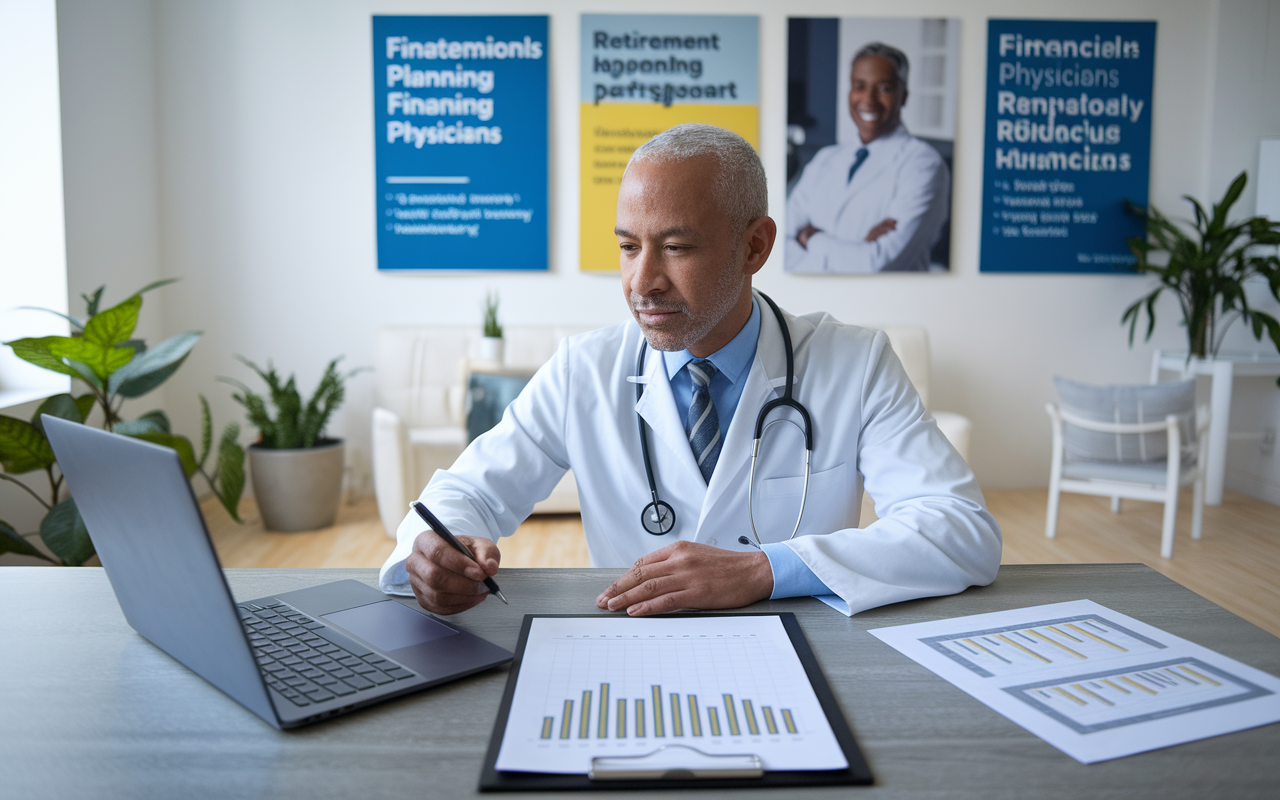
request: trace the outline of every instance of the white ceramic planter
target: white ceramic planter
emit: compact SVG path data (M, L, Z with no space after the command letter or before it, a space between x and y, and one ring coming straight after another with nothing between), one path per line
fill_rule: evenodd
M252 445L248 450L251 477L259 512L266 528L275 531L290 532L314 530L332 526L336 518L341 493L344 459L344 446L342 440L328 440L325 444L299 449L271 449Z
M478 359L491 362L501 365L503 361L504 353L504 339L501 337L482 337L479 342Z

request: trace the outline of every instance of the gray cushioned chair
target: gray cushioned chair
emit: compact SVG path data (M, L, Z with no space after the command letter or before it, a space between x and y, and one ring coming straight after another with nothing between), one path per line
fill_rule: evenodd
M1209 422L1208 408L1195 408L1195 380L1151 385L1097 387L1058 377L1054 379L1060 404L1046 404L1053 431L1053 451L1045 534L1052 539L1056 533L1061 491L1112 497L1112 510L1119 513L1121 497L1164 502L1161 557L1172 558L1179 487L1193 484L1192 539L1201 538L1204 493L1205 433Z

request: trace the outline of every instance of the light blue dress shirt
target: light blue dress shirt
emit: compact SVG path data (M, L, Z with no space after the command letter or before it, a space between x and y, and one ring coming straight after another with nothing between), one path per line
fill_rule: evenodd
M726 345L708 357L717 370L709 389L717 413L722 439L726 435L739 401L755 355L760 330L761 312L758 302L753 298L751 315L741 331ZM832 594L831 590L821 581L795 552L783 542L763 544L762 549L769 560L774 579L774 587L771 599L800 596ZM696 358L688 350L663 352L664 363L680 417L687 424L688 411L692 401L693 382L685 366Z

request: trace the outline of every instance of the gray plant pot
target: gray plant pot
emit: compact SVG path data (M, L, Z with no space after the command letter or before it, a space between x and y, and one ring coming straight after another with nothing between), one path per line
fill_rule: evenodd
M266 529L284 532L308 531L332 526L336 518L341 493L344 459L344 446L342 440L325 440L313 448L289 449L272 449L251 445L248 451L252 485L261 517Z

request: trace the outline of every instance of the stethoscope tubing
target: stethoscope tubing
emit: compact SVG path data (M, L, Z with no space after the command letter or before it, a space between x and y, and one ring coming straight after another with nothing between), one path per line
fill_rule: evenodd
M794 349L785 318L777 304L763 292L757 293L767 303L777 320L783 337L786 357L786 380L782 396L765 403L757 415L748 490L749 518L756 546L762 544L754 519L753 492L760 448L764 433L769 427L780 422L788 422L801 430L805 441L805 470L800 509L793 530L787 540L796 536L803 517L810 475L813 438L811 417L804 405L794 398ZM647 441L644 418L637 413L640 441L644 466L652 500L643 508L641 516L642 527L652 535L665 535L675 528L675 510L659 497ZM644 393L643 377L647 342L642 336L636 367L636 395L638 404ZM803 425L796 425L795 421L780 419L766 425L768 414L780 407L792 408L800 415Z

